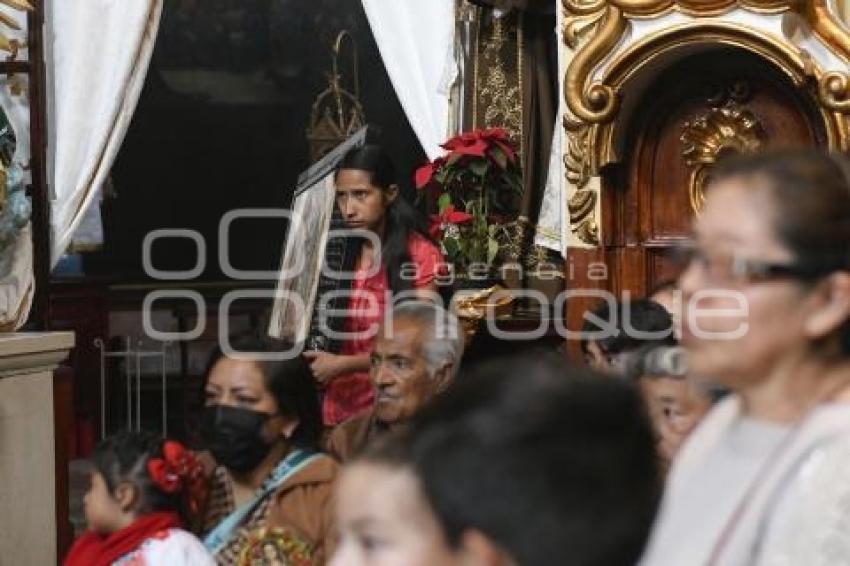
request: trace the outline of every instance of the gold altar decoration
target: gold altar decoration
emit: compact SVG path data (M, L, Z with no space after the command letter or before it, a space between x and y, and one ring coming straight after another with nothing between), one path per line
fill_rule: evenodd
M364 111L360 99L357 44L348 31L341 31L337 37L332 50L332 71L327 75L329 86L318 95L313 105L309 125L306 134L310 147L311 158L315 163L337 146L346 141L366 123ZM340 67L340 59L344 42L347 38L351 46L353 92L343 88Z
M751 111L732 105L721 108L714 108L701 114L692 121L684 124L681 139L683 146L682 154L691 170L689 181L689 191L691 207L695 213L699 213L704 203L706 186L709 179L711 168L721 156L732 154L755 153L764 146L765 133L761 124Z
M20 46L19 42L13 39L9 39L4 33L0 32L0 49L4 50L12 54L14 59ZM0 4L16 10L26 11L30 11L34 9L28 0L0 0ZM21 29L16 19L0 11L0 24L17 31Z
M563 126L569 140L565 160L567 183L576 188L569 203L573 234L587 245L598 245L597 193L585 188L591 178L599 175L604 166L618 161L616 142L616 124L625 83L660 57L680 47L702 43L740 48L756 54L770 62L802 89L815 84L813 91L827 135L827 146L834 151L850 151L850 130L847 120L850 109L850 75L842 70L825 70L806 51L787 40L753 27L711 18L738 9L764 14L796 14L811 30L812 34L840 59L850 64L850 33L830 10L829 0L561 0L565 16L563 31L564 42L575 54L565 73L563 96L568 106ZM657 18L675 12L691 17L690 21L673 25L630 42L624 49L620 47L634 20Z
M512 312L515 299L511 292L499 284L486 289L472 292L460 292L453 300L453 311L458 318L465 333L467 342L469 342L478 330L481 321L489 315L499 318L510 316Z

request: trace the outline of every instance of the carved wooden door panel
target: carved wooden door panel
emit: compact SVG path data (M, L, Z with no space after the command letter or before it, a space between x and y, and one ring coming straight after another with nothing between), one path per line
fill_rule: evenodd
M754 55L739 50L724 49L689 57L662 73L645 92L629 125L621 154L622 162L603 170L602 210L603 242L600 250L571 251L567 264L570 288L603 288L620 295L628 290L633 298L645 296L658 282L678 276L668 255L671 248L688 237L695 212L701 204L702 189L710 176L711 164L726 154L757 151L769 148L827 146L825 129L809 93L796 87L778 70ZM578 328L589 302L580 300L570 303L567 313L571 328ZM589 264L605 261L609 274L605 281L588 280Z

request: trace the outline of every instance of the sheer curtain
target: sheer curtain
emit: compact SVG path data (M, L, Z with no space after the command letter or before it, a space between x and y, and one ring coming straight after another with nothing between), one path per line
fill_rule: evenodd
M52 189L51 214L52 241L51 264L55 265L68 246L87 209L97 202L97 189L103 185L131 120L146 74L159 24L163 0L63 0L47 3L48 130L50 134L48 180Z
M455 0L361 0L387 71L410 124L429 158L434 159L443 152L439 147L448 134L450 89L457 76L457 68L454 58Z

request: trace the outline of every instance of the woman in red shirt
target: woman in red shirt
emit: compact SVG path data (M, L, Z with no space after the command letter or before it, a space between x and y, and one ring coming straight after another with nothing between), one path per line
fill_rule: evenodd
M314 377L324 387L323 418L326 426L334 426L371 407L374 401L374 391L369 374L369 361L378 325L383 318L385 309L398 294L419 291L423 293L437 293L436 277L445 269L444 259L438 247L429 235L424 218L400 194L391 160L381 146L369 145L350 151L342 160L336 174L337 203L350 229L370 231L380 243L380 249L374 249L374 241L364 240L353 277L346 332L356 336L346 341L339 354L307 350L304 355L310 363ZM381 263L373 269L375 260Z

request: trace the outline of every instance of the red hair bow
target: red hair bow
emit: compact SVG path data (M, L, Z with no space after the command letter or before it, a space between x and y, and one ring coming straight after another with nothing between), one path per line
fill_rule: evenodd
M162 448L163 458L151 458L147 463L147 470L154 483L164 492L170 494L176 494L186 488L190 512L194 514L198 513L206 497L207 491L207 484L203 465L193 452L185 448L181 443L169 440L164 443Z
M147 463L147 468L150 476L156 485L165 493L174 494L182 490L187 483L190 491L200 482L204 482L203 466L193 453L178 442L168 440L162 446L163 458L151 458Z

